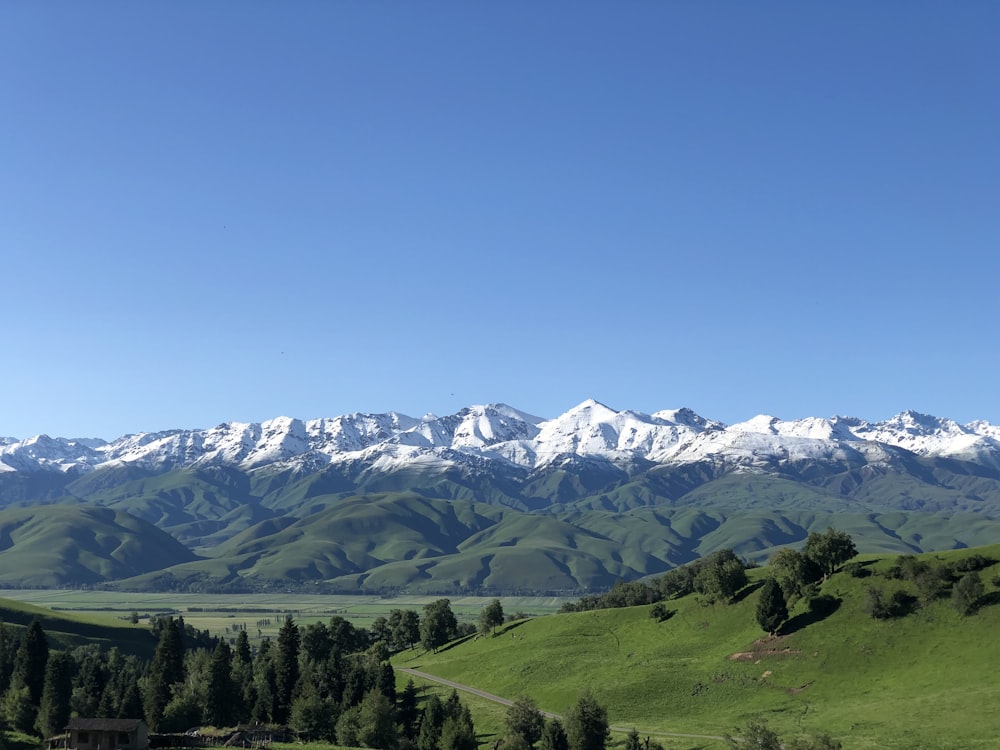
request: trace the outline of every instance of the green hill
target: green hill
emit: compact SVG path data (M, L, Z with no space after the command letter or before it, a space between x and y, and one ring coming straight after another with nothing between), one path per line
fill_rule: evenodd
M875 575L855 579L842 571L821 585L828 609L810 613L805 602L799 603L779 637L767 638L755 621L756 592L751 586L734 605L706 605L694 595L666 603L676 614L661 623L649 617L649 606L554 615L509 625L495 637L464 640L436 653L404 652L395 657L396 666L412 667L508 698L529 694L542 709L563 714L588 687L607 708L612 725L636 726L641 733L680 732L715 735L733 731L750 717L761 715L786 738L821 730L841 739L846 749L994 747L1000 734L1000 715L993 710L1000 699L998 628L1000 624L1000 592L993 581L1000 573L1000 563L981 572L987 590L977 614L963 618L946 597L901 617L877 621L863 611L867 588L877 586L889 593L907 584L877 574L888 570L897 556L868 557ZM1000 546L922 556L927 561L956 560L975 552L1000 561ZM765 568L751 571L752 580L761 580L769 571ZM678 746L665 739L666 747L691 747L691 741Z
M36 507L0 509L0 583L7 585L44 587L85 584L132 576L195 559L195 555L167 533L146 522L124 512L89 506L48 505Z
M59 612L7 599L0 598L0 620L5 628L15 630L26 628L36 618L44 630L50 647L64 649L95 642L104 648L117 647L124 653L136 655L145 658L151 658L156 644L147 622L135 625L123 623L108 623L109 617L93 617Z

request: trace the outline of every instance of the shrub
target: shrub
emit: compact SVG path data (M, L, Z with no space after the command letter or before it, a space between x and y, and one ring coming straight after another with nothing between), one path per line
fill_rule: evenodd
M954 606L961 614L966 616L974 613L978 607L978 599L984 595L984 588L978 572L969 572L960 579L955 585L952 592L952 602Z

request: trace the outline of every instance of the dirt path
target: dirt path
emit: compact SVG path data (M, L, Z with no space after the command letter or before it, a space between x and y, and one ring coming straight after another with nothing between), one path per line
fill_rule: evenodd
M487 692L421 671L411 668L393 667L398 671L475 695L479 697L505 705L512 705L513 701ZM639 735L703 739L723 741L723 737L719 736L673 732L651 732L641 731ZM611 726L610 729L615 732L629 733L633 727ZM563 720L563 716L552 712L540 711L545 717Z

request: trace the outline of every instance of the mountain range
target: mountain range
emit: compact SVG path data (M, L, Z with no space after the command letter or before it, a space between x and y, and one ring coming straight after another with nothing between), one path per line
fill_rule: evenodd
M681 408L648 414L615 410L590 399L554 419L542 419L503 404L472 406L451 415L353 414L311 421L281 417L261 423L224 423L212 428L126 435L117 439L0 438L0 585L90 585L114 582L122 587L251 590L293 586L361 591L582 591L657 573L724 546L755 560L829 525L849 530L862 550L916 552L992 543L1000 536L1000 428L982 420L966 424L910 411L878 423L849 417L784 421L767 415L729 426Z

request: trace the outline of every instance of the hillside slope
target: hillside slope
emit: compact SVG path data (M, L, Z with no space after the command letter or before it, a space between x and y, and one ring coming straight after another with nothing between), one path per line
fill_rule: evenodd
M562 713L588 688L608 708L610 722L645 732L664 731L717 735L744 724L750 716L764 716L785 738L812 731L829 731L851 749L993 747L1000 732L1000 715L990 709L1000 698L996 669L1000 652L995 636L1000 620L1000 592L992 581L1000 571L1000 563L981 572L988 591L977 614L962 618L945 597L924 608L894 619L876 621L862 611L866 588L877 585L888 592L906 585L877 575L857 579L839 572L821 586L832 603L826 611L810 612L803 601L777 639L767 638L754 620L757 592L751 588L736 605L704 605L694 596L666 603L677 613L663 623L649 617L649 606L547 616L510 625L494 638L467 639L435 654L418 651L398 653L393 663L415 668L512 699L524 693L535 698L541 709ZM1000 545L925 557L929 561L954 560L975 552L1000 561ZM875 572L887 570L896 557L870 558ZM752 571L757 581L767 574L766 568Z

